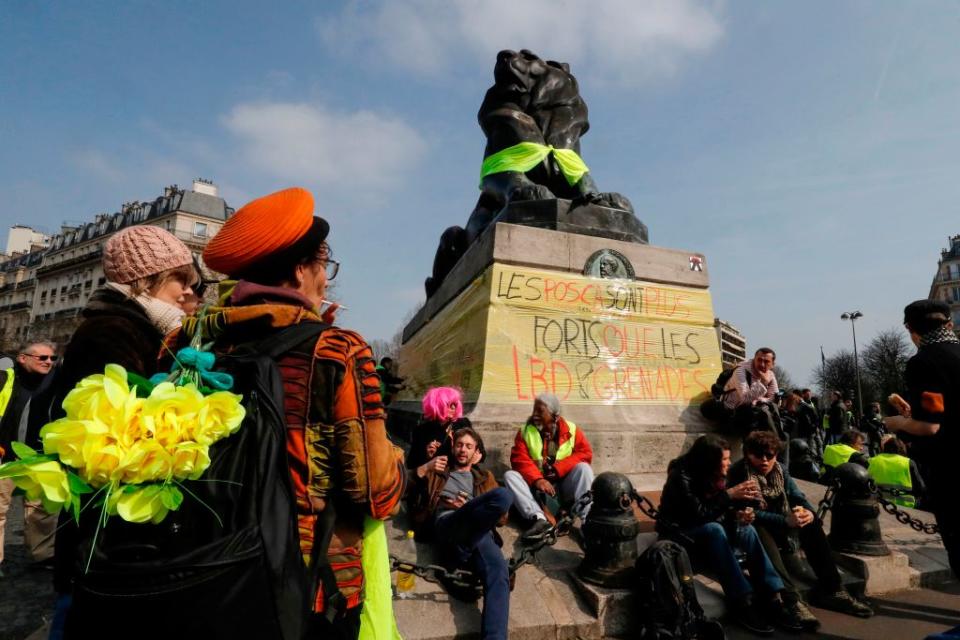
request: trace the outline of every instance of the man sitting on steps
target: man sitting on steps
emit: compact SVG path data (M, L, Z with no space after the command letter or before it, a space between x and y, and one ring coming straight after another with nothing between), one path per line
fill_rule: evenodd
M534 497L534 490L552 498L558 495L561 502L574 504L590 490L594 477L591 466L592 450L583 432L576 424L561 417L559 399L552 393L541 393L536 397L532 415L517 434L511 453L511 469L505 473L504 482L513 494L516 506L521 515L533 523L523 536L528 539L540 537L551 528L543 509ZM589 510L589 506L576 509L574 515L585 519Z
M442 552L446 565L451 568L466 568L478 574L483 583L483 609L481 623L481 639L486 640L507 639L510 590L508 564L500 548L502 542L494 529L505 524L513 499L510 491L499 486L490 472L477 469L473 466L483 442L474 429L466 426L455 431L450 467L423 466L409 472L416 476L413 518L419 527L432 525L436 543Z

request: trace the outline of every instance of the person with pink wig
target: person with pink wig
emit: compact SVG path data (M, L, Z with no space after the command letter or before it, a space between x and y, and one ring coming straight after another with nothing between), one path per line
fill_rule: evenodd
M452 453L453 445L453 433L458 429L471 426L470 421L463 416L462 394L459 389L452 387L435 387L428 390L422 399L423 418L414 431L411 448L406 459L407 469L416 470L427 465L444 466Z

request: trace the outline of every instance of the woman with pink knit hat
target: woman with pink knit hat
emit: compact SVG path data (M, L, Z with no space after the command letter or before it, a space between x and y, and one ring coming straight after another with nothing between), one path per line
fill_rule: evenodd
M192 292L191 288L199 279L190 250L175 236L157 226L137 225L120 230L108 239L104 247L102 260L107 284L93 293L82 313L83 321L73 335L64 353L61 369L56 378L53 401L48 404L50 421L61 416L61 401L82 378L95 373L103 373L106 364L119 364L129 371L147 378L157 372L164 336L179 327L185 313L182 306ZM58 629L62 624L77 565L77 529L72 520L62 513L55 545L54 586L59 596L54 625Z
M189 249L175 236L161 228L149 225L138 225L123 229L109 238L104 246L103 263L106 285L94 292L82 313L84 319L72 337L66 349L63 365L64 388L70 390L81 378L94 373L101 373L107 363L121 364L128 370L148 377L155 372L164 336L178 328L184 315L183 305L199 278Z

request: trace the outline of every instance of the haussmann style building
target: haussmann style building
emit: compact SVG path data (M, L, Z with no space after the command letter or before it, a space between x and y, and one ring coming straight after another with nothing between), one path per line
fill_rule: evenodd
M197 179L189 190L173 186L165 188L162 195L149 202L126 202L117 213L96 215L91 222L77 226L64 226L60 233L51 237L48 246L6 259L0 266L0 350L10 354L21 343L30 339L49 339L64 345L81 321L80 313L93 291L106 283L101 263L104 243L116 231L135 224L149 224L159 226L173 233L197 255L233 212L220 195L217 187L210 181Z

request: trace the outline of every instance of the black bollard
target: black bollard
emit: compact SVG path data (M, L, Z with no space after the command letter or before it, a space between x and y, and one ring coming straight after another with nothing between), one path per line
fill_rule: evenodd
M597 476L592 485L593 502L588 516L582 527L585 552L585 557L578 569L579 576L586 582L607 588L622 588L632 586L633 569L638 555L636 541L640 526L632 509L633 488L628 478L622 474L605 471Z
M831 512L831 525L828 539L833 549L838 552L872 556L885 556L892 554L882 539L879 520L880 510L874 490L874 485L866 468L859 464L848 462L837 467L834 472L836 491Z

